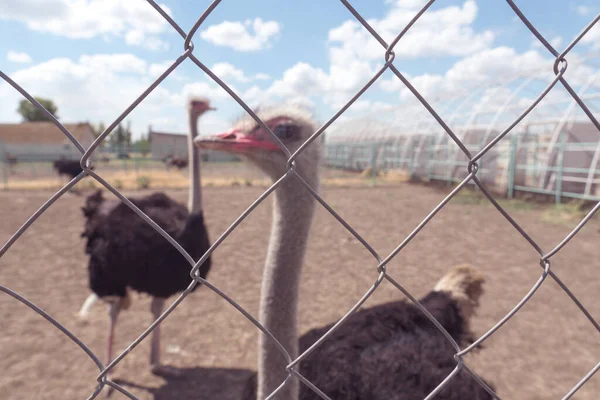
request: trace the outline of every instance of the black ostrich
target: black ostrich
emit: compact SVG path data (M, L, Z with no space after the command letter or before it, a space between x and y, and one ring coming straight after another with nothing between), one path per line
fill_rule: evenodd
M98 297L109 304L110 326L107 350L107 363L112 360L112 347L116 322L120 310L129 308L131 301L129 289L148 294L153 297L151 311L155 319L161 315L166 298L186 289L191 282L190 273L191 267L184 257L156 231L119 200L105 200L100 190L87 198L83 211L86 220L83 235L87 240L85 250L89 257L89 286L94 293L88 297L79 313L79 317L86 317L91 306ZM190 173L190 191L188 207L176 202L163 193L156 193L140 198L129 198L132 202L169 234L197 261L210 246L202 211L201 200L198 152L192 141L197 135L197 120L205 112L213 109L205 99L191 99L188 106L190 123L189 149L192 166ZM152 333L150 361L153 373L165 375L178 374L176 370L160 365L160 325ZM210 256L202 265L199 271L201 277L207 277L211 264Z
M188 165L188 161L186 158L180 157L174 157L170 159L169 158L167 166L172 166L180 170L187 167Z
M298 366L299 372L332 399L357 400L404 400L423 399L455 369L454 349L438 329L416 306L403 300L361 310L354 314ZM287 350L294 359L317 341L332 325L312 330L298 339L297 326L298 292L302 266L314 211L315 199L295 176L290 176L274 190L273 221L263 280L259 315L261 322ZM473 267L462 265L454 268L441 279L430 293L421 299L422 303L462 347L473 339L469 323L483 292L483 275ZM250 119L245 117L231 130L220 135L196 138L195 142L199 147L236 153L255 164L275 181L287 172L287 158L267 131ZM277 107L261 111L257 114L292 153L317 129L310 114L296 108ZM261 335L258 374L248 385L244 399L264 399L281 385L288 376L286 360L265 335ZM488 400L494 397L462 370L435 398L447 400ZM294 171L316 191L320 187L319 169L322 141L316 140L297 156ZM273 398L289 400L316 400L321 398L304 384L300 388L298 379L294 379Z
M14 174L15 173L14 168L18 163L18 158L10 153L6 153L6 161L9 166L9 169L10 173Z
M66 175L73 179L83 171L79 160L68 160L63 157L63 158L54 161L53 167L57 172L59 176Z

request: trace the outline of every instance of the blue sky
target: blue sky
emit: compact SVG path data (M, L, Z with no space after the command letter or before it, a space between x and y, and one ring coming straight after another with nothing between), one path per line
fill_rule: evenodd
M57 104L63 122L88 121L110 123L183 51L183 39L143 0L0 0L0 68L34 95L52 98ZM284 101L294 101L311 105L322 120L330 116L364 84L383 63L384 51L355 20L340 1L328 0L224 0L206 20L194 38L196 56L252 105ZM428 99L451 97L465 88L502 77L513 77L524 71L551 71L552 61L547 52L535 44L534 38L504 0L438 0L397 46L395 64ZM243 111L198 68L188 60L130 115L135 136L145 132L150 124L157 130L186 132L185 97L191 93L208 96L219 110L201 119L201 132L210 133L223 129ZM598 0L523 0L516 2L539 30L560 50L600 12ZM386 113L396 118L411 116L407 105L414 107L414 99L394 76L387 72L344 117ZM358 0L351 3L389 41L419 9L423 0ZM576 48L571 58L583 66L572 74L575 85L600 67L600 29L598 25ZM160 3L185 30L189 29L209 4L206 0L166 0ZM4 83L0 83L0 122L16 122L20 119L15 110L21 96ZM543 72L536 87L534 83L524 102L552 78Z

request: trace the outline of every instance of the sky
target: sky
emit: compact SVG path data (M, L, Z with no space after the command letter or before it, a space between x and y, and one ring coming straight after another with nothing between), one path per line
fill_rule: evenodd
M57 104L59 119L64 122L86 121L108 125L184 52L183 38L144 0L0 0L0 69L33 95L51 99ZM202 24L192 39L196 57L251 106L293 102L311 107L321 121L325 121L350 99L385 63L385 50L357 21L341 1L334 0L223 0ZM517 17L505 0L437 0L396 45L394 64L428 100L449 99L468 95L472 88L532 71L540 72L539 83L528 87L521 100L525 106L552 78L553 58ZM243 114L242 108L191 61L186 60L128 116L135 138L149 129L178 133L187 132L185 102L190 93L207 97L218 110L201 117L200 130L204 135L227 129L233 120ZM516 2L523 12L558 51L562 51L580 31L600 13L600 3L596 0L521 0ZM387 71L348 111L339 122L363 115L385 115L394 119L409 120L420 111L414 97L392 73ZM421 0L356 0L350 2L389 44L425 3ZM600 26L599 22L569 54L569 69L565 76L576 85L583 84L600 66ZM211 3L205 0L164 0L158 4L187 32ZM16 111L21 95L4 82L0 82L0 122L20 122ZM491 91L482 90L478 102L487 97L499 102L511 95L509 89ZM557 88L555 97L563 96Z

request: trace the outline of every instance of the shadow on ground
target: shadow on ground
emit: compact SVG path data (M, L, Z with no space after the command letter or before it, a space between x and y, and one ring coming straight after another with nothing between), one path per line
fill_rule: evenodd
M157 388L149 387L122 379L114 379L116 383L127 389L133 388L144 391L151 395L154 400L170 400L174 399L185 400L215 399L224 400L237 400L245 398L254 388L254 380L249 379L254 376L255 372L245 369L217 368L184 368L180 370L182 374L178 378L165 377L165 384Z

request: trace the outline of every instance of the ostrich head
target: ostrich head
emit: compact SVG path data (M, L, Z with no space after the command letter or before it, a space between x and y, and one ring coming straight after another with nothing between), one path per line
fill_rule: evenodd
M217 109L210 105L210 101L206 98L197 96L189 96L187 103L187 108L191 115L198 117L207 111L215 110Z
M256 165L274 180L282 176L287 170L287 157L268 131L259 125L251 116L247 115L235 122L231 130L215 135L198 137L194 141L197 147L224 151L237 154ZM260 118L288 149L293 154L317 129L311 113L304 109L290 105L279 106L256 110L256 114ZM321 153L322 136L313 142L296 157L297 172L306 178L317 172Z

